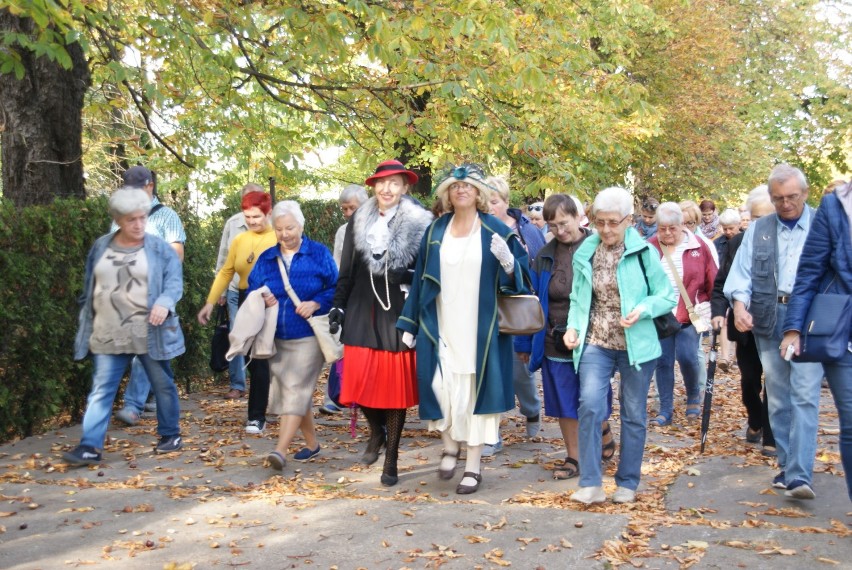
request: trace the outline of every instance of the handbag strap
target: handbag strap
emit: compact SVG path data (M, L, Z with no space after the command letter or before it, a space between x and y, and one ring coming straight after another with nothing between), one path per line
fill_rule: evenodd
M300 299L293 289L289 281L287 272L286 268L282 259L278 255L277 260L281 274L285 290L293 303L297 306L302 303Z
M685 303L688 313L694 313L694 308L692 303L689 298L688 294L681 278L677 271L670 254L663 249L663 244L660 244L664 255L678 286L681 296Z
M228 314L226 305L217 305L216 322L216 327L224 325L229 324L230 319Z

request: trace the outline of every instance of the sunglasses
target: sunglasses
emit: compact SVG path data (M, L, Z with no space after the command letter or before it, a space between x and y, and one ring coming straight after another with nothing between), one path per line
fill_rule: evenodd
M642 204L642 209L646 211L655 212L658 206L659 205L655 204L646 202Z
M528 206L528 211L534 211L539 212L543 210L543 206L539 205L530 205L532 206Z

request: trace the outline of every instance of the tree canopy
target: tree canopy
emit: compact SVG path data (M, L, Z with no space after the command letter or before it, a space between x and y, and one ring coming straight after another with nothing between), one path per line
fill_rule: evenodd
M83 111L85 167L89 189L114 187L121 166L141 160L159 171L163 185L179 190L190 184L214 196L252 180L275 176L281 186L293 188L360 182L379 160L396 155L427 174L449 163L473 159L510 176L514 188L535 196L548 189L588 196L603 186L635 180L637 192L662 196L727 196L746 190L763 179L774 162L787 161L802 167L816 186L849 169L852 60L845 51L852 15L839 3L793 0L506 1L348 0L257 2L226 0L7 0L6 12L33 21L30 34L3 32L0 72L25 81L21 54L29 51L69 68L68 45L81 45L92 80ZM340 160L317 166L310 156L330 147L341 150Z

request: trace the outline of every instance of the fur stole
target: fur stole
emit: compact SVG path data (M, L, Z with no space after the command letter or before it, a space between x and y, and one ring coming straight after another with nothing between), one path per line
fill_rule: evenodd
M399 206L388 227L390 233L387 253L379 259L375 259L366 240L367 230L378 220L379 212L376 198L372 197L357 210L352 219L353 227L354 247L372 274L383 275L385 271L385 256L388 256L388 270L392 272L406 270L414 261L418 254L423 234L433 218L431 212L425 209L414 200L403 196L400 201Z

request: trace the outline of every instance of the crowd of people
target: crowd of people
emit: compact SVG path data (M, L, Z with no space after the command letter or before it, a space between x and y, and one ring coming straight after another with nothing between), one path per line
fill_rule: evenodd
M381 484L397 485L400 441L408 409L416 406L429 431L440 432L442 450L436 475L452 481L460 461L465 462L456 493L475 494L483 483L481 460L502 450L501 415L519 406L530 439L540 433L542 413L558 421L566 456L554 469L556 479L580 478L572 500L587 504L607 501L602 482L603 463L617 459L613 503L632 503L639 487L648 425L665 428L675 420L675 363L685 386L682 417L688 422L699 420L706 378L703 339L712 333L722 339L718 366L725 372L739 371L747 420L744 436L779 464L771 483L793 499L814 499L813 473L821 386L825 377L839 414L841 458L852 500L852 341L843 355L820 362L799 362L808 313L818 293L852 294L852 184L835 184L816 210L807 204L810 189L801 170L785 164L774 166L765 184L750 192L743 208L718 209L713 200L662 202L647 196L637 209L633 194L621 187L604 188L585 206L577 197L555 193L522 209L511 207L508 180L487 175L481 166L465 162L436 177L431 211L411 194L419 176L397 160L386 160L364 181L372 196L359 184L345 187L339 199L346 222L335 235L334 252L307 237L304 214L294 200L274 204L261 187L249 183L242 191L241 210L224 225L214 281L196 319L206 325L216 305L229 307L231 331L229 400L248 396L246 433L263 434L269 413L279 417L277 443L265 461L273 470L284 470L298 430L305 443L291 458L306 462L321 452L311 402L327 356L317 340L314 316L326 315L330 334L339 334L343 358L331 364L322 413L332 414L357 406L370 427L361 463L374 464L384 450ZM158 202L153 172L137 165L124 174L124 186L109 197L112 231L96 241L87 258L75 358L93 357L95 369L79 445L62 455L72 465L99 464L113 404L128 365L133 370L117 420L134 425L145 409L157 412L158 454L180 451L179 401L169 361L185 351L175 307L182 295L183 228L176 213ZM512 295L537 295L545 325L531 335L502 333L498 306ZM610 424L616 393L620 426L617 444ZM648 398L654 381L659 405Z

